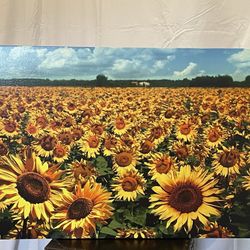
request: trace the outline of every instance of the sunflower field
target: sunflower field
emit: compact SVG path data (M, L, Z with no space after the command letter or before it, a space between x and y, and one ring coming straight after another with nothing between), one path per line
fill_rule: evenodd
M250 127L249 106L250 88L93 88L63 87L0 87L0 237L4 239L17 238L139 238L244 237L250 237L250 152L249 131Z

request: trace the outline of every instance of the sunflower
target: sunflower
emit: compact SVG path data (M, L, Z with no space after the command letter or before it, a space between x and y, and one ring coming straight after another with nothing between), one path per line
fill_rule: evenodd
M204 134L206 146L210 148L216 148L220 145L221 145L224 140L226 139L226 135L224 130L219 126L218 125L216 126L209 126L209 127L205 129Z
M84 152L87 156L88 158L95 157L99 154L101 146L101 139L100 137L96 135L91 132L88 132L84 137L80 146L82 152Z
M134 201L137 197L140 194L144 195L145 185L146 181L140 173L136 170L130 170L128 171L123 173L114 178L114 183L112 186L113 191L118 192L115 196L115 198L119 200L123 200Z
M146 239L155 238L156 236L156 232L153 230L149 228L128 228L126 229L118 229L117 232L116 238L123 239L123 238L130 239Z
M152 141L148 139L143 139L145 140L142 140L139 146L139 150L138 148L140 158L146 158L150 157L150 156L155 148L155 145L153 141L152 143Z
M44 221L40 220L34 220L36 221L29 220L27 222L25 234L26 234L26 238L31 239L41 239L46 238L46 237L51 229L51 225L48 223L44 223ZM14 228L13 228L8 232L7 237L11 239L15 239L24 237L23 236L22 234L23 232L23 226L24 222L22 217L18 214L13 214L12 217L12 219L14 223Z
M58 163L61 163L68 159L69 153L69 147L60 143L56 143L58 144L56 145L53 151L53 155L52 156L54 161Z
M74 142L77 143L79 142L84 134L84 132L82 128L77 126L77 127L72 128L71 132L71 136Z
M108 156L112 155L113 151L116 147L118 143L118 141L116 137L114 136L110 136L112 135L107 134L104 139L103 152L104 156Z
M41 130L39 126L34 122L31 121L27 123L25 130L27 134L31 136L36 137L41 134L43 130Z
M233 147L229 148L223 147L223 150L218 150L218 153L213 157L214 159L212 163L213 168L215 173L219 175L226 176L224 177L234 174L239 174L240 172L240 168L242 168L244 163L242 155L240 151Z
M167 122L174 122L175 118L175 112L173 108L169 108L169 106L166 106L163 113L161 115L161 119L162 119Z
M190 232L193 226L193 222L200 221L203 225L207 225L209 217L213 215L220 216L220 212L215 207L214 203L219 201L218 195L222 191L215 187L218 181L218 180L213 177L213 174L208 174L208 172L201 169L200 170L192 171L190 166L185 166L180 168L180 172L171 172L170 174L163 177L159 177L157 181L160 186L156 186L151 189L157 194L152 194L150 198L152 213L159 216L161 220L167 220L166 228L168 228L172 223L176 221L174 228L175 233L183 228L188 232Z
M127 131L131 126L130 122L126 120L125 119L125 118L121 116L117 116L114 121L113 124L113 130L115 134L120 135L125 134Z
M131 134L127 133L122 135L121 136L119 142L120 145L126 147L133 148L137 147L137 144L134 137Z
M17 123L15 121L11 120L6 120L2 121L2 122L0 126L1 131L1 135L3 135L9 137L13 137L18 135L19 131L19 127Z
M47 157L53 155L54 150L57 144L57 139L52 135L47 134L43 134L38 140L38 142L34 143L34 149L39 156Z
M160 144L160 143L164 141L165 137L169 135L170 129L169 124L164 122L160 120L161 121L155 121L151 126L148 131L146 135L150 140L150 141L154 142L155 147L156 146Z
M103 124L99 123L90 123L88 127L88 131L89 129L93 134L97 134L95 135L102 137L104 134L105 128Z
M243 183L243 187L247 190L249 190L250 188L250 171L247 172L248 176L245 176L244 180L245 178L245 181Z
M66 106L66 110L69 114L73 114L77 112L77 104L78 103L68 102Z
M135 149L131 148L123 147L117 147L113 153L112 154L113 166L114 170L115 170L119 173L123 172L128 170L135 169L137 162L137 157L135 153Z
M56 120L51 120L49 126L48 130L47 128L46 130L51 134L58 133L61 129L62 125L62 121L61 123L59 116L57 119L57 117L53 118Z
M152 176L152 180L157 180L159 176L163 176L167 174L172 170L176 170L175 162L176 161L167 154L161 153L159 152L152 155L152 156L149 160L149 162L146 162L145 165L149 167L150 171L149 170L149 175Z
M89 180L91 183L95 181L98 174L95 168L95 167L91 161L82 160L80 161L75 161L71 163L70 167L71 168L67 170L69 171L71 178L72 176L72 182L75 183L79 183L79 182L83 185Z
M15 156L3 157L1 159L0 169L1 173L0 180L6 184L1 189L3 200L2 201L6 204L11 204L13 209L22 215L24 219L30 216L32 219L43 219L48 220L54 210L54 206L60 202L60 195L59 197L60 189L67 183L64 179L63 183L60 179L63 172L59 170L56 166L49 168L47 163L42 163L39 157L37 157L28 150L27 151L26 161L22 161L19 157Z
M37 116L35 120L36 121L36 125L40 127L42 129L44 129L48 126L49 122L47 116L48 115L44 115L42 114L38 116Z
M59 141L63 144L69 146L71 145L73 141L72 134L69 130L65 130L65 129L61 131L57 134L58 141Z
M234 234L228 229L227 228L220 225L219 226L217 222L211 222L207 225L206 225L202 231L204 231L203 233L198 236L201 238L229 238L234 237Z
M186 142L187 141L192 141L195 137L197 133L196 126L189 120L191 119L187 119L182 121L177 124L176 129L176 135L177 139L182 140Z
M62 199L61 203L57 210L53 215L52 220L56 225L55 229L60 229L64 231L68 234L73 238L87 238L91 236L95 231L97 222L103 222L108 219L112 216L112 207L109 205L110 201L111 193L107 192L99 183L94 183L92 184L88 181L82 189L80 185L77 185L74 193L63 190Z
M189 156L193 155L192 154L192 150L191 145L187 144L183 142L177 141L178 142L174 142L170 147L171 152L175 155L177 160L181 162L183 162L187 160Z

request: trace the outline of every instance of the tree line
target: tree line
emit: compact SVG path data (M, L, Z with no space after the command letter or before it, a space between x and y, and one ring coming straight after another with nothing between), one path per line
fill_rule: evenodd
M0 79L0 85L3 86L64 86L87 87L136 87L134 82L139 80L132 79L126 80L113 80L102 74L98 74L95 79L91 80L80 80L76 79L66 80L62 79L58 80L44 79L29 78L11 79ZM155 80L149 79L144 80L150 82L150 87L250 87L250 75L246 77L244 81L234 81L232 77L228 75L219 75L217 76L198 76L191 79L185 78L181 80L159 79Z

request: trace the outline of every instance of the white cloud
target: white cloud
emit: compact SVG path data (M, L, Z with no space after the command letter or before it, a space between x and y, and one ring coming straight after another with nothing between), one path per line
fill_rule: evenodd
M135 78L158 77L167 75L168 67L169 63L175 59L175 50L171 49L163 49L111 48L82 48L60 47L55 48L45 47L38 47L22 46L10 47L0 47L0 78L30 77L61 78L80 78L91 79L95 78L97 74L104 73L114 79Z
M229 56L227 60L229 62L235 67L235 70L232 76L235 80L239 80L240 81L244 80L246 75L249 74L250 64L250 50L248 49L244 49L240 51Z
M39 64L39 69L50 69L63 68L64 66L71 65L69 66L79 63L79 59L76 52L73 48L59 48L55 50L48 52L45 56L45 61L44 59L40 65Z
M181 78L189 77L189 76L193 74L194 70L196 69L198 65L196 63L190 62L186 68L185 68L181 71L174 71L174 76Z
M250 62L250 50L244 50L240 51L231 55L228 59L229 62L239 64L237 63L241 63Z

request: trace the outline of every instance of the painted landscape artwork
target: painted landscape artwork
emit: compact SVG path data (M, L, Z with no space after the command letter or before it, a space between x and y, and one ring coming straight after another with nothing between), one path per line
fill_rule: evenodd
M250 172L249 147L250 49L169 49L48 47L2 46L0 50L0 238L5 239L39 238L173 238L250 237Z

